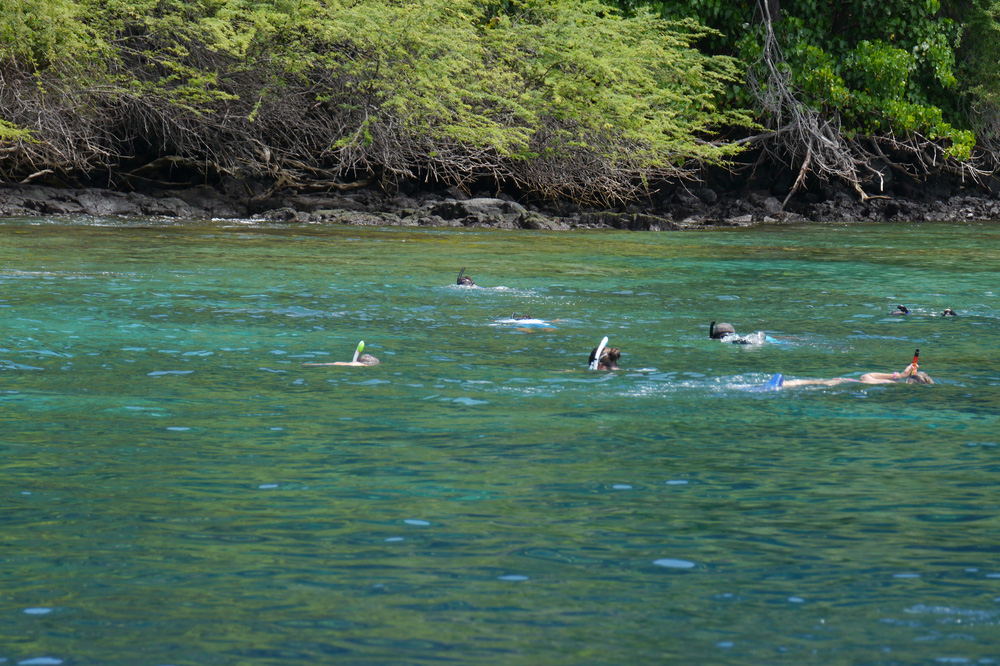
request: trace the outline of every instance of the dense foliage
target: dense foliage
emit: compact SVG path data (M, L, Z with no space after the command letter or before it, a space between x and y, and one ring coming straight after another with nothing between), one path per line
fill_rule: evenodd
M1000 154L1000 0L965 0L960 2L944 0L941 10L960 25L960 41L956 61L955 73L959 83L961 109L971 129L975 131L980 144L986 148L995 156Z
M737 147L704 140L717 128L748 123L742 113L720 109L715 100L738 79L738 68L731 57L705 54L693 45L712 34L691 20L671 22L638 10L627 18L597 0L34 0L0 0L0 179L9 180L58 178L70 183L102 177L115 186L194 173L205 179L266 180L276 187L340 188L377 179L388 186L401 176L461 184L484 178L514 183L542 195L604 201L629 196L651 179L685 175L693 163L724 161Z
M849 0L834 3L817 0L619 0L613 3L627 12L651 9L669 18L693 17L718 30L718 36L703 44L707 50L740 58L746 69L748 86L733 86L730 100L736 107L749 109L774 132L762 135L763 140L783 140L777 152L788 161L803 160L804 172L810 164L821 176L836 175L858 183L879 170L872 165L889 163L915 175L926 175L943 168L971 175L982 173L975 165L996 165L996 140L1000 134L1000 3L995 0ZM820 168L815 168L816 153L828 152ZM829 142L837 143L832 155Z

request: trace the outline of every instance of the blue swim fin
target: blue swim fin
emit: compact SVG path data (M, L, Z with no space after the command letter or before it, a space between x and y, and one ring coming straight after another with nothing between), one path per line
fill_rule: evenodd
M781 373L777 373L770 378L761 388L763 390L776 390L782 387L783 383L783 376Z
M783 375L779 373L772 376L768 381L763 384L758 386L754 386L744 389L749 392L761 392L779 390L783 384Z

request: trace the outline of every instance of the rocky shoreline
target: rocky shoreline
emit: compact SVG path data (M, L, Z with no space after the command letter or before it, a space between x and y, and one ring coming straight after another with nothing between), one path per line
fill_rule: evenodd
M970 188L954 183L921 188L911 187L863 202L857 194L846 190L802 193L783 206L781 198L767 191L745 188L737 194L704 187L674 187L647 200L616 209L592 209L570 204L537 205L521 203L506 194L481 193L471 196L455 188L420 190L390 195L372 188L343 193L280 193L264 201L227 195L223 190L205 186L144 192L123 192L92 188L72 189L41 185L0 185L0 217L46 216L149 217L188 219L240 219L286 222L368 225L560 230L596 228L653 231L722 228L809 221L824 222L880 221L971 221L1000 220L1000 189Z

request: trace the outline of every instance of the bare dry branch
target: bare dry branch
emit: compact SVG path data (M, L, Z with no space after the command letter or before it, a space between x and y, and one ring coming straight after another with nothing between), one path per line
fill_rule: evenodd
M892 169L916 179L923 179L939 173L945 173L980 182L997 168L996 152L992 160L979 158L963 161L947 158L943 145L916 133L902 140L889 133L877 136L848 138L841 130L839 117L832 111L820 112L807 106L793 88L790 72L776 37L766 0L757 0L757 9L763 34L762 58L748 68L746 83L768 131L736 141L738 145L756 145L763 151L761 159L768 158L780 164L802 165L783 207L811 174L823 181L836 180L854 189L864 201L884 196L868 194L863 187L874 180L884 178L884 173L871 165L881 161Z

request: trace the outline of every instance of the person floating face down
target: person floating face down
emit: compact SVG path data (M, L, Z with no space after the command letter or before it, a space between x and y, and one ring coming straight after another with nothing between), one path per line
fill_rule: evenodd
M469 277L464 275L465 267L463 267L459 272L456 284L460 286L474 287L477 286L473 280Z
M364 347L364 342L360 341L352 361L341 361L329 363L305 363L304 366L318 367L319 366L337 366L360 367L370 367L380 365L379 359L371 354L361 353Z
M808 385L822 385L831 386L848 383L883 384L888 384L900 382L910 384L921 384L930 385L935 383L927 373L917 370L917 363L912 363L901 372L883 373L875 372L865 373L858 379L840 377L828 379L793 379L781 381L779 385L783 387L790 387Z
M600 359L597 366L597 370L618 370L617 363L621 356L620 348L614 347L606 347L602 350ZM588 367L594 363L598 348L596 346L591 352L588 359Z
M713 320L710 324L710 338L724 342L736 344L744 344L748 345L764 343L767 339L766 335L762 332L754 333L742 336L737 334L733 325L728 323L717 323Z
M710 338L720 340L729 336L736 336L735 328L732 324L726 323L717 323L713 320L710 324Z
M302 365L311 367L328 366L366 367L376 366L380 364L379 359L369 354L360 354L356 361L343 361L327 363L305 363Z

